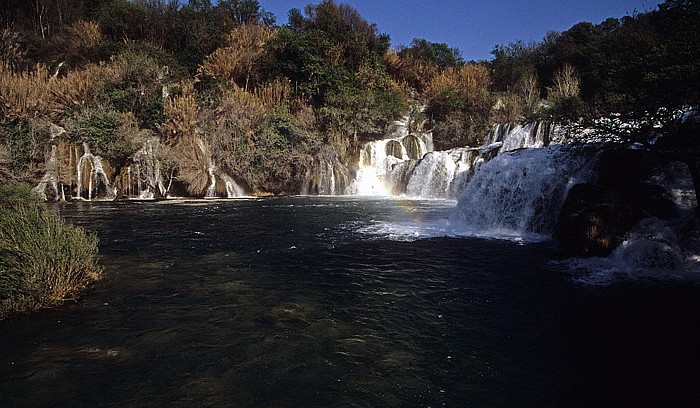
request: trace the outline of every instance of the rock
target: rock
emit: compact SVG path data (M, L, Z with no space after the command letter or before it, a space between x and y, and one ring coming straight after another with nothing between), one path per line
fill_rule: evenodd
M608 187L590 184L578 184L571 189L561 209L553 234L554 243L560 249L573 256L607 256L622 243L628 233L644 218L653 217L668 220L678 216L678 212L674 203L665 197L666 191L660 186L644 184L636 185L634 189L625 186L616 190Z
M555 246L573 256L607 256L623 241L628 233L644 218L655 217L664 220L670 220L679 216L676 204L668 198L666 189L660 186L643 182L657 163L646 150L616 148L603 151L600 155L597 171L596 184L580 184L573 187L569 192L560 212L553 235Z
M385 152L387 156L393 156L399 159L403 159L402 146L401 142L394 140L392 140L386 143Z
M422 159L422 154L423 148L421 147L421 143L420 138L412 134L405 137L402 141L402 143L409 157L407 158L414 160L418 160Z
M597 185L620 191L633 191L636 185L640 185L642 181L652 170L653 164L648 152L644 150L617 148L604 150L600 155L597 172Z
M573 256L608 256L621 243L627 233L640 221L645 217L644 213L640 210L618 202L610 190L603 187L590 184L578 184L571 189L565 202L562 207L553 235L554 244L560 249Z

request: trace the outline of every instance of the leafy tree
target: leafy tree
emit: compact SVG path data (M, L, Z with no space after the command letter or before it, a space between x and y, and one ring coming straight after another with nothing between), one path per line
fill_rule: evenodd
M475 146L481 143L488 127L494 102L490 91L491 81L488 68L484 64L471 63L464 66L445 70L435 77L428 87L425 93L428 104L426 112L436 123L433 129L436 148L443 149L467 145Z
M427 62L432 64L441 69L458 66L464 63L463 59L458 48L452 48L444 43L433 43L421 38L416 38L412 40L410 47L404 47L400 49L398 54L402 58L410 58Z

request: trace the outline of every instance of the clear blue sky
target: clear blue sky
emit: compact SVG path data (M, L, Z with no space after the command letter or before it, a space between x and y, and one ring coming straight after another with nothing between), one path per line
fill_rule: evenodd
M621 17L655 9L663 1L643 0L532 0L527 1L499 0L473 1L443 0L336 0L337 3L345 3L354 7L368 22L377 24L380 32L390 34L393 46L408 45L413 38L424 38L431 42L446 43L450 46L459 48L466 60L491 59L490 51L498 44L507 44L518 40L529 41L540 41L549 30L564 31L579 22L586 21L597 24L609 17ZM276 16L278 25L286 24L288 11L292 8L304 9L307 4L318 4L321 0L258 0L262 7Z

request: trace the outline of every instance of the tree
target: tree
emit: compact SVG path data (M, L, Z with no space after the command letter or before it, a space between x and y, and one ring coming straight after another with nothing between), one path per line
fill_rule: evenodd
M594 136L600 139L642 143L659 161L680 161L686 163L693 178L696 195L700 196L700 82L700 50L697 46L700 36L697 29L700 24L700 2L691 0L667 0L655 11L623 19L619 27L607 33L604 49L609 57L609 66L604 73L605 80L597 98L600 102L596 110L591 110L583 119L582 126L595 130ZM613 113L614 119L607 118Z
M432 64L442 69L462 65L464 61L458 48L452 48L444 43L433 43L421 38L414 38L411 43L410 47L404 47L399 50L399 56L403 58L411 57L411 58L424 61Z
M219 49L207 57L200 68L200 71L219 79L233 81L248 91L251 80L255 74L259 64L265 53L264 45L272 37L274 32L270 29L256 24L245 23L230 32L227 46Z
M246 24L259 24L270 27L274 24L275 20L273 15L261 8L259 2L256 0L220 0L217 5L217 9L225 14L238 26Z

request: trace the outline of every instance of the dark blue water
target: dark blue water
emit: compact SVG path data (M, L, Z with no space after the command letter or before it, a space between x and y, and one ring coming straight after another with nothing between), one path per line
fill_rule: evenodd
M551 263L560 257L547 242L524 244L512 241L438 236L452 210L451 203L333 198L273 198L257 200L177 203L80 203L54 207L67 219L99 233L105 277L74 304L0 322L0 406L99 406L374 407L649 406L698 406L700 402L700 287L690 282L622 281L606 286L581 285L571 273Z

